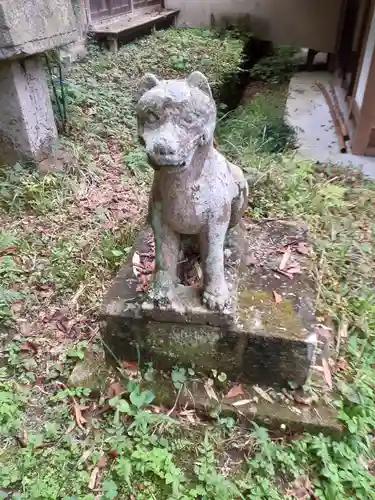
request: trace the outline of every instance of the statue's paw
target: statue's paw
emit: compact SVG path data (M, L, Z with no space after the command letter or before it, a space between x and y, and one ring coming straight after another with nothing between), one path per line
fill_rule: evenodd
M204 290L203 294L202 299L203 304L210 310L216 310L222 312L229 304L229 295L227 291L223 291L218 293L214 293L208 290Z
M148 295L155 305L161 307L168 307L175 301L176 297L176 291L174 282L165 271L159 271L156 275L150 287Z

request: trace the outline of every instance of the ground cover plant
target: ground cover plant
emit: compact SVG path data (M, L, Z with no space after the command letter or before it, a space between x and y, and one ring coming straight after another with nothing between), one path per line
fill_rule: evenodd
M341 439L319 435L275 434L253 424L249 431L239 427L234 419L218 417L213 423L202 420L194 412L172 411L156 406L153 392L141 388L140 379L151 380L155 375L151 366L139 376L136 367L123 364L117 378L105 370L92 377L98 366L104 367L103 348L99 339L96 315L102 296L130 247L146 206L151 175L136 141L134 103L137 80L150 69L159 76L177 77L197 68L206 73L217 95L222 82L239 67L242 45L240 39L199 30L172 30L157 33L122 48L117 54L109 54L94 46L87 60L65 71L64 82L69 130L62 142L75 158L64 172L41 174L21 165L0 169L0 200L1 222L0 247L0 498L43 499L215 499L348 498L375 499L373 437L375 416L374 376L375 318L374 281L374 184L355 173L325 165L319 168L293 157L293 132L284 124L282 111L286 93L279 69L276 78L269 67L261 70L273 84L254 94L236 110L220 118L217 137L220 149L245 169L249 177L251 192L249 215L255 219L270 218L302 219L308 223L313 243L313 271L318 293L317 306L321 323L328 326L337 355L330 360L329 370L337 393L336 404L345 429ZM89 377L80 385L69 384L69 378L80 360L94 367ZM169 376L178 390L194 373L178 366ZM223 382L226 374L215 374Z

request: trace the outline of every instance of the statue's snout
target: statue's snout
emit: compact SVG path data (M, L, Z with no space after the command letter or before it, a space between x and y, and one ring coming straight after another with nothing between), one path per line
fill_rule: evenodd
M154 145L153 150L154 154L158 155L159 156L174 156L176 153L176 149L165 141L161 142L156 142Z

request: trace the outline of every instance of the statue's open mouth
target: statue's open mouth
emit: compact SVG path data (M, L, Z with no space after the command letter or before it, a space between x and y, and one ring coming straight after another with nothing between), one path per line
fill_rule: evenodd
M169 155L155 154L154 152L148 153L148 156L150 164L156 171L162 169L172 173L174 172L176 173L185 170L190 163L196 149L199 136L196 136L191 142L190 147L185 150L185 159L180 158L176 155Z
M171 156L153 155L149 155L149 161L152 167L156 170L161 170L159 169L174 171L180 171L186 168L187 162L184 160Z

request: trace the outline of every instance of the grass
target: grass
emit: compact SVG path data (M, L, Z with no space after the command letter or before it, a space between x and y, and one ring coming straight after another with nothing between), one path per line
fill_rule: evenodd
M120 372L134 379L119 386L110 372L100 377L101 392L89 388L64 386L77 361L90 358L103 368L103 351L98 338L96 314L104 292L130 246L146 205L150 176L135 140L134 98L138 78L150 69L160 76L180 76L193 69L203 69L216 89L239 64L241 42L230 37L218 39L211 32L194 30L160 32L123 48L115 55L94 50L87 61L74 66L65 77L71 131L63 141L75 157L66 174L53 173L42 176L19 165L1 169L0 308L2 354L0 364L0 498L45 499L214 499L218 500L302 498L375 498L373 432L375 418L374 373L374 351L375 304L373 291L374 261L374 184L349 171L345 172L330 166L318 169L309 163L297 160L288 147L294 136L281 119L286 87L272 87L222 120L218 130L220 149L251 175L251 215L256 218L275 217L302 219L308 222L314 244L314 272L318 293L317 307L320 321L335 326L338 354L331 366L338 395L336 405L346 430L341 441L319 435L275 436L259 426L248 432L237 427L235 420L222 417L216 425L201 421L193 414L183 413L174 418L152 407L153 394L142 389L130 367ZM189 374L176 369L171 378L178 389ZM152 377L151 367L143 376Z

